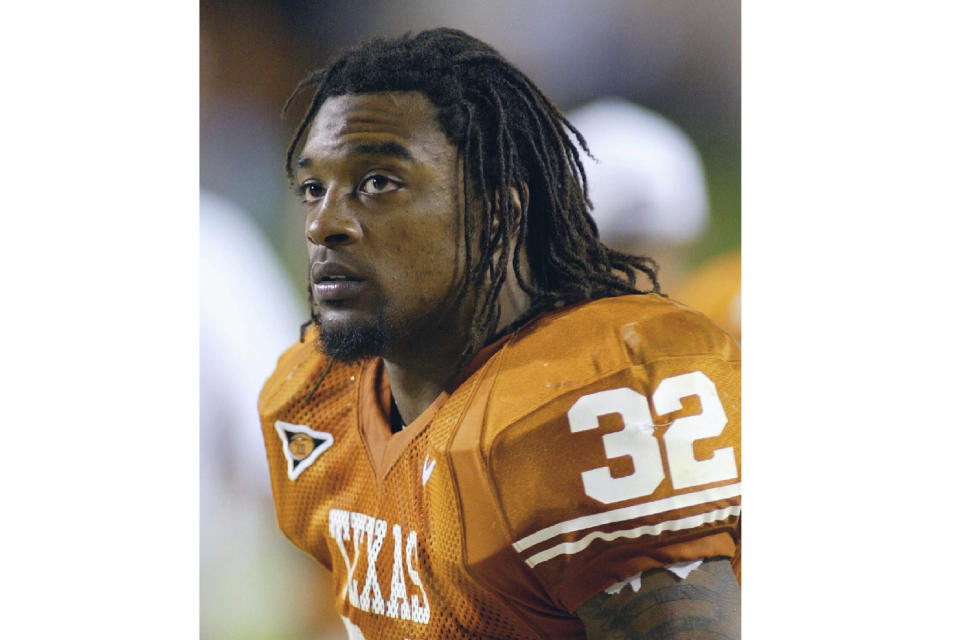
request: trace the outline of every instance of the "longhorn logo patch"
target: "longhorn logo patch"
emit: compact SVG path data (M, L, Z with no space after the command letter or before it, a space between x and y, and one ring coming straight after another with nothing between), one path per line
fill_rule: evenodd
M280 438L284 455L287 462L288 477L292 482L317 459L321 454L332 446L334 439L330 433L314 430L304 425L298 425L277 420L275 424L275 428Z

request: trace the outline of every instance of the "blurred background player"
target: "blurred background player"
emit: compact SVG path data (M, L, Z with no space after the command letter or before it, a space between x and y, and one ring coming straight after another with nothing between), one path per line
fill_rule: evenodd
M674 298L704 313L722 329L741 344L741 315L740 311L741 299L741 260L740 251L737 247L707 261L684 279L674 293Z
M584 162L593 209L592 214L604 243L619 250L632 253L644 252L654 258L660 266L659 275L663 289L670 294L687 269L687 262L691 246L707 227L709 215L706 178L699 154L690 139L679 127L663 116L622 98L606 97L569 111L568 117L586 138L594 160L588 158Z
M706 175L700 155L691 139L675 124L662 115L622 98L605 97L574 109L567 114L572 124L584 134L594 159L584 159L594 217L602 241L609 246L630 253L647 252L660 266L659 276L664 291L671 297L704 313L739 342L740 338L740 254L737 248L695 267L695 246L708 228L710 213Z

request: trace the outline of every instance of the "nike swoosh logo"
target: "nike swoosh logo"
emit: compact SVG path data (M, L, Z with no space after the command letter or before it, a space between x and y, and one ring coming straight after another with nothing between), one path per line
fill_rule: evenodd
M432 473L436 465L436 459L431 459L429 456L425 458L422 474L422 484L425 485Z

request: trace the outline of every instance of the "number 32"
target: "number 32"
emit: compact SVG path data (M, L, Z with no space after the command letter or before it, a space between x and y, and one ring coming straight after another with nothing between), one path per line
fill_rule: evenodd
M615 479L607 466L592 469L581 473L586 495L606 504L646 496L654 492L665 476L658 443L654 433L654 424L646 397L633 389L623 387L586 395L577 400L567 413L571 429L574 433L599 428L598 416L619 413L625 423L622 430L604 435L602 439L607 458L629 456L634 466L634 473ZM663 379L652 395L653 407L660 416L682 409L681 398L695 395L699 397L702 409L700 414L678 418L668 428L663 437L667 460L674 489L682 489L738 477L733 447L718 448L710 459L696 460L693 451L693 441L719 435L728 422L714 383L702 372L696 371Z

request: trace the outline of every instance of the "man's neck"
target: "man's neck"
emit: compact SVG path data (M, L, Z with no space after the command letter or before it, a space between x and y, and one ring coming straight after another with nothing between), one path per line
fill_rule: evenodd
M385 369L389 380L392 396L404 425L409 425L424 412L442 392L456 373L454 365L445 370L433 370L425 371L423 367L404 367L388 360L384 360Z
M403 354L391 354L383 357L394 401L404 424L408 425L424 412L443 391L448 388L460 371L462 351L467 343L465 329L468 319L465 314L459 318L460 332L451 335L447 341L436 340L439 336L435 335L431 343ZM520 286L513 269L509 267L506 279L498 297L501 310L498 326L488 334L488 338L498 334L504 328L512 324L530 310L530 299Z

